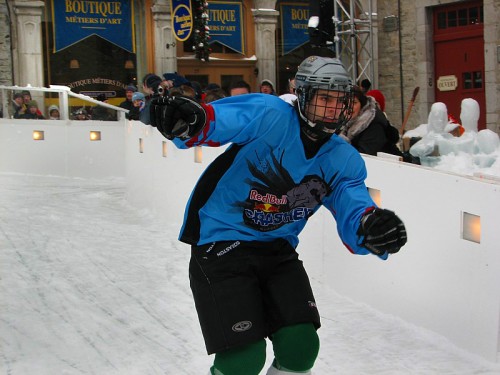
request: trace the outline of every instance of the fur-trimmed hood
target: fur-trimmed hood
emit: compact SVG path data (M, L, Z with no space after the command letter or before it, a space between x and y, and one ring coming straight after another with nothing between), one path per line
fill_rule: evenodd
M341 133L340 136L349 143L358 135L366 129L371 123L375 117L376 113L376 102L374 98L367 96L367 102L365 106L361 108L361 109L357 117L350 119Z

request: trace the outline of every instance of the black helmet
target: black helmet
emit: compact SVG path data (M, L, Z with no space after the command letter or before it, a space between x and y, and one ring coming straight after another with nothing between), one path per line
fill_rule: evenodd
M325 133L329 134L338 133L350 118L352 111L352 81L339 59L314 56L305 59L298 68L295 78L299 113L301 117L314 133L318 134ZM330 100L335 99L332 104L324 105L314 97L318 91L326 97ZM314 98L315 102L311 102Z

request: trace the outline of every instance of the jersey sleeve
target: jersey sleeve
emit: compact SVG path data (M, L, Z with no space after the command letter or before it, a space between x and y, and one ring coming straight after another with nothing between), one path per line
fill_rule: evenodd
M328 208L336 220L338 233L342 241L349 251L355 254L365 255L370 253L367 249L359 245L359 237L356 233L359 227L362 215L368 210L376 206L369 194L364 181L367 175L365 165L360 155L356 152L351 152L343 163L343 167L339 172L340 178L334 184L332 193L324 200L325 207Z
M200 133L187 140L173 139L178 148L187 148L195 146L220 146L228 143L245 144L260 137L264 137L271 131L276 131L279 127L287 126L288 122L293 121L293 108L279 98L270 95L260 94L247 94L218 100L207 105L207 111L208 117L206 126Z

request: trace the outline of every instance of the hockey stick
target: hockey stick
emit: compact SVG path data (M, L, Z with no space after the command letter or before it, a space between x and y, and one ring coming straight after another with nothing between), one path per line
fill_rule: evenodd
M407 123L413 107L415 101L419 91L419 87L418 86L414 89L412 97L410 101L401 127L400 134L402 136L403 136L405 131L405 127Z

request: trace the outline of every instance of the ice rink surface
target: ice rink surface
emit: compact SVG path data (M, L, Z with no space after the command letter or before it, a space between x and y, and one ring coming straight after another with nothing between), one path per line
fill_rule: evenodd
M0 174L0 374L19 375L99 374L132 374L205 375L214 357L206 355L189 286L188 275L189 247L177 241L179 223L162 224L148 212L129 207L126 202L124 181L118 179L94 180ZM500 363L491 363L457 348L443 337L341 296L312 278L323 327L319 330L321 349L313 374L370 375L434 374L467 375L476 374L487 375L500 374ZM272 359L272 349L269 343L266 369ZM306 242L299 244L299 252L308 250Z

